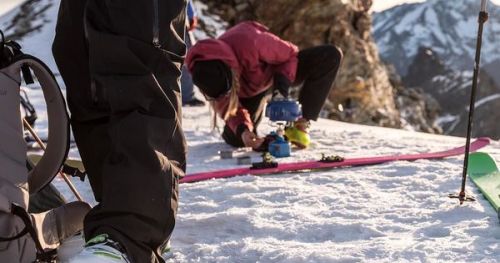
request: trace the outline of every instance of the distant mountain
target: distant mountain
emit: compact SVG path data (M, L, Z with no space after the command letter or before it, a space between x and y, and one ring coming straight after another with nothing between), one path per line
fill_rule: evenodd
M404 4L374 15L374 22L373 34L379 49L380 56L388 63L393 64L399 74L403 76L402 83L405 87L421 91L435 99L439 105L440 111L436 125L442 128L445 134L465 135L472 80L472 73L475 55L480 1L474 0L427 0L426 2L413 4ZM500 138L500 128L497 124L500 114L496 112L500 105L500 75L498 71L500 67L500 49L498 45L500 41L500 7L488 2L488 9L490 18L485 25L483 40L482 58L475 121L476 135L486 135Z
M466 131L473 71L466 71L454 70L446 65L436 52L429 48L420 48L412 63L409 66L407 75L403 78L403 82L406 87L410 89L418 89L432 96L438 103L440 107L440 116L437 120L437 125L442 128L445 134L464 136ZM479 88L477 92L477 97L474 132L474 136L488 136L500 138L500 127L497 122L500 118L500 91L494 80L489 76L487 72L482 71L479 76Z
M381 57L389 63L394 64L399 74L403 76L407 74L409 66L420 47L431 47L448 65L457 70L472 70L476 44L477 29L478 25L477 20L481 2L477 0L428 0L422 3L401 5L374 15L374 25L373 32ZM482 59L483 68L496 78L497 83L500 83L500 75L497 71L500 64L500 50L498 46L500 42L500 7L489 2L488 7L490 18L485 26Z

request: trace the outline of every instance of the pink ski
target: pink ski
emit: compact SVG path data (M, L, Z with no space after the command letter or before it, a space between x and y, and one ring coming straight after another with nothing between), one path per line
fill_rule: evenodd
M279 173L304 170L330 169L333 168L358 166L379 164L387 162L398 161L411 161L421 159L439 159L464 154L465 150L464 146L440 152L398 155L380 156L371 157L346 159L342 161L338 162L305 161L301 162L287 163L278 164L278 166L273 168L253 169L248 167L205 172L188 175L181 179L179 183L188 183L201 181L220 178L225 178L243 175L258 175ZM471 143L469 151L474 152L490 144L490 138L480 138Z

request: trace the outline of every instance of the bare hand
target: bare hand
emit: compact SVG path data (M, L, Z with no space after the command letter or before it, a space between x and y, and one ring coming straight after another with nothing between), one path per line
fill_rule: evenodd
M250 131L247 130L243 132L241 136L242 138L242 140L246 147L250 147L254 149L256 149L260 147L265 140L266 139L258 137L255 133L254 133Z

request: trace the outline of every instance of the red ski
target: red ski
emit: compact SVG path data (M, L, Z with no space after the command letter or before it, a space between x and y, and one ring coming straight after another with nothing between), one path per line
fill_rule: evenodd
M465 151L465 147L463 146L440 152L398 155L380 156L371 157L346 159L339 161L328 162L322 161L307 161L291 163L284 163L275 165L275 167L267 168L250 168L252 167L230 169L198 173L188 175L181 179L179 183L188 183L220 178L225 178L244 175L256 175L271 174L304 170L311 170L326 169L379 164L387 162L398 161L411 161L421 159L439 159L463 154ZM490 144L490 138L480 138L471 143L470 150L472 152L476 151Z

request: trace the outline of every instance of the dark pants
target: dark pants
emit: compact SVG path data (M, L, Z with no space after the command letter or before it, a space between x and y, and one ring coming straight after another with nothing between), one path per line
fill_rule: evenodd
M85 218L85 237L89 239L99 234L106 234L123 245L132 262L164 262L160 257L161 250L169 239L174 227L178 203L178 178L185 172L186 146L181 126L181 108L179 84L180 68L185 50L183 41L185 22L185 0L162 0L148 1L126 0L62 0L53 48L54 56L66 86L68 103L72 118L71 122L76 142L88 173L93 192L98 203ZM154 36L159 36L160 48L153 45Z
M301 50L298 54L298 66L294 86L302 85L298 100L302 104L303 118L316 121L333 85L343 57L342 52L334 46L330 45L324 45ZM256 128L262 118L265 103L268 98L266 95L271 93L269 90L256 96L249 98L240 99L240 104L249 111L256 130ZM222 135L223 139L229 144L235 147L244 147L243 141L226 124Z

